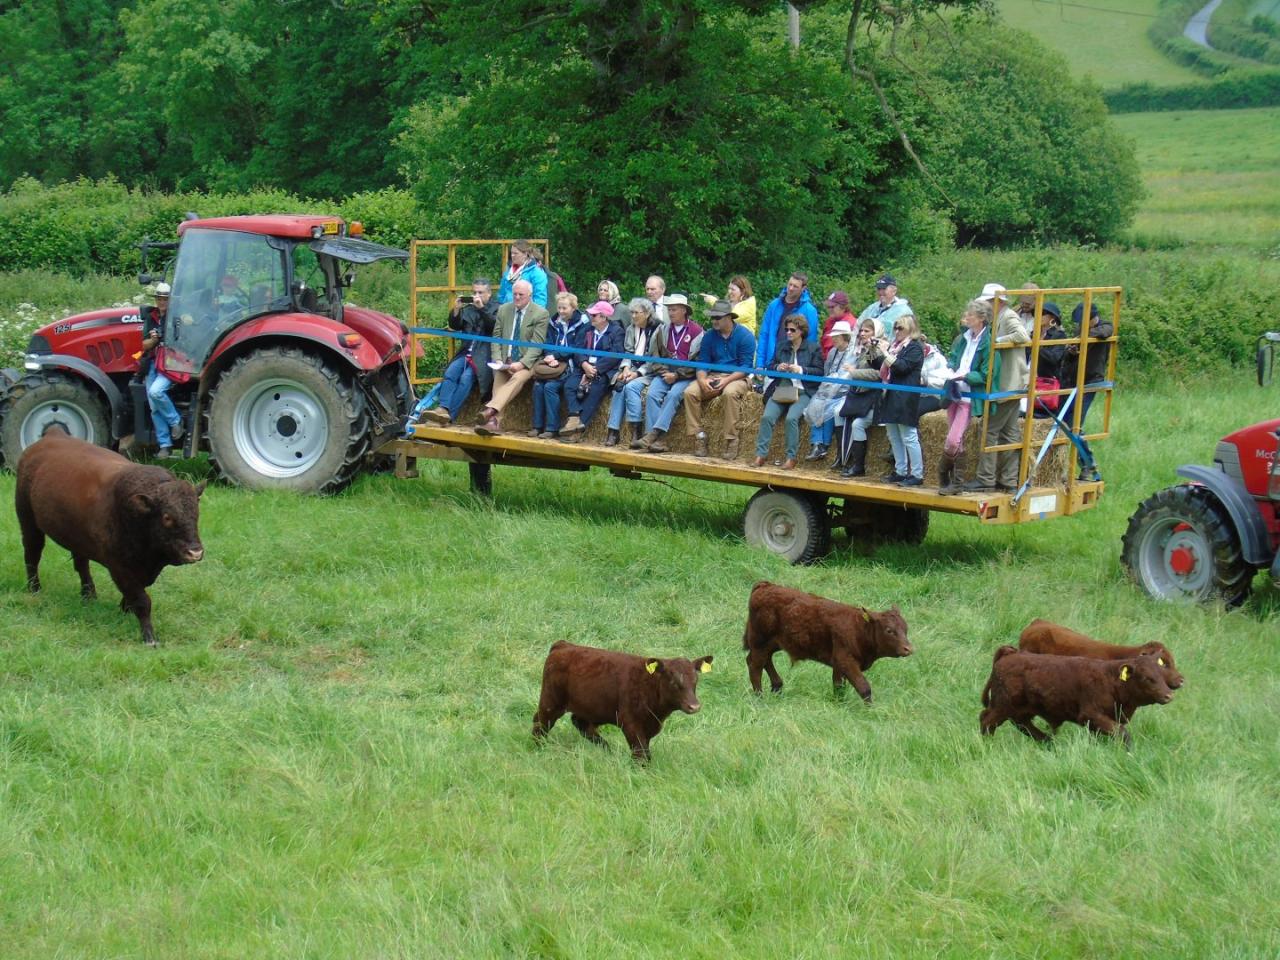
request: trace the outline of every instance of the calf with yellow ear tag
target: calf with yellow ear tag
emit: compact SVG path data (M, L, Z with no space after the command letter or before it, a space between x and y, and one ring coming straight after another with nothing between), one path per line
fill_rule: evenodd
M607 747L597 728L606 724L620 727L637 761L646 763L650 756L650 742L661 730L666 717L677 710L693 715L702 708L696 690L700 677L711 670L712 655L691 660L684 658L653 658L561 642L554 643L544 665L541 693L532 731L535 740L541 740L561 716L568 712L575 727L591 742Z

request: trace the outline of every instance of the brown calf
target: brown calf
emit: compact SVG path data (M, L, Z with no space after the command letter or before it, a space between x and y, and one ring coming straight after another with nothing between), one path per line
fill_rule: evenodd
M750 682L755 692L761 693L761 670L769 674L772 692L778 693L784 684L772 663L773 654L780 650L786 652L792 661L811 660L832 667L834 691L841 693L845 681L851 682L865 702L871 703L873 693L864 673L880 657L907 657L914 651L907 637L907 626L897 606L878 612L837 602L762 580L752 588L743 642L747 655Z
M198 533L198 499L206 484L195 487L161 467L136 465L116 453L71 437L58 426L26 449L18 460L15 505L23 542L28 588L32 593L40 590L38 567L47 536L70 551L81 582L81 596L87 600L97 596L89 565L92 560L104 565L122 594L121 609L137 614L145 643L156 645L151 616L151 601L146 591L165 566L199 562L204 552Z
M539 704L533 722L533 737L541 740L563 714L569 712L574 725L587 739L601 746L608 746L598 732L598 726L612 724L620 727L637 761L646 762L650 757L650 742L661 730L665 719L677 709L691 715L701 708L695 691L701 674L710 671L713 657L709 655L692 661L683 658L659 659L588 647L561 641L553 644L545 661Z
M1050 738L1031 721L1038 716L1047 721L1054 733L1065 721L1080 724L1095 732L1119 734L1128 748L1131 742L1126 723L1139 706L1168 703L1173 696L1155 656L1144 655L1129 659L1109 661L1089 658L1020 652L1006 644L995 652L991 676L983 693L984 709L980 716L981 733L989 735L1006 720L1011 720L1023 733L1041 742Z
M1166 682L1171 689L1178 689L1184 684L1184 677L1177 671L1171 651L1161 642L1153 641L1137 646L1120 646L1099 641L1066 627L1041 619L1034 619L1022 632L1019 639L1019 647L1023 652L1069 656L1079 656L1110 660L1127 659L1147 654L1156 655L1159 666L1163 669Z

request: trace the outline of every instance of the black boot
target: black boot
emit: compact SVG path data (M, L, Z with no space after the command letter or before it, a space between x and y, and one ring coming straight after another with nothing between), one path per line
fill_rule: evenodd
M956 457L943 454L940 462L939 473L939 493L945 495L952 495L958 492L959 486L956 475Z
M867 442L854 440L851 446L847 466L841 475L848 478L865 476L865 463Z
M617 446L619 442L619 431L611 428L608 429L606 438L604 442L604 446L609 447Z

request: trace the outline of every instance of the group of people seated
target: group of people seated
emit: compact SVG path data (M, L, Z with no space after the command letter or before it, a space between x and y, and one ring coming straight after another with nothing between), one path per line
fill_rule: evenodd
M752 286L744 276L733 277L723 298L703 293L707 327L696 321L688 294L670 293L659 275L647 278L644 295L624 302L615 283L602 279L585 310L575 294L552 286L532 247L517 242L495 298L490 280L479 277L448 315L450 330L525 343L521 346L463 338L443 377L436 406L424 415L440 425L454 423L473 388L484 398L475 428L480 435L501 435L503 410L527 387L533 395L529 437L579 443L599 410L608 411L605 444L664 454L679 411L696 457L712 456L704 423L706 405L719 396L723 460L740 458L739 416L743 399L753 388L763 394L764 410L755 441L753 465L764 466L779 420L786 436L782 470L798 466L801 420L809 424L810 444L805 461L825 461L834 453L831 469L848 478L865 477L868 430L883 425L893 451L894 468L884 481L910 487L923 485L924 465L917 423L921 414L945 407L949 427L940 457L940 486L943 493L1013 490L1018 478L1018 451L981 454L975 477L964 483L956 470L970 418L986 416L988 445L1020 443L1023 420L1019 396L983 400L991 367L992 393L1025 392L1031 375L1027 349L992 349L992 343L1030 344L1035 317L1035 297L1026 298L1013 310L1001 285L990 282L963 310L960 332L946 353L924 339L912 308L889 273L876 280L876 298L856 316L845 291L827 295L821 320L803 272L795 272L758 318ZM1041 347L1036 374L1048 389L1076 383L1078 343ZM1067 339L1057 304L1042 301L1042 340ZM1097 384L1106 377L1109 343L1088 349L1086 383ZM1091 313L1090 338L1111 337L1095 306ZM1095 393L1087 391L1082 401L1081 424ZM1067 417L1052 397L1045 411Z

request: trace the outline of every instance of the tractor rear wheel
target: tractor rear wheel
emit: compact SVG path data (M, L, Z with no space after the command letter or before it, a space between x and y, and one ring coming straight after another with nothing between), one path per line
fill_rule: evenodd
M1131 578L1154 599L1206 601L1219 599L1229 606L1241 605L1248 596L1256 570L1243 559L1239 538L1225 510L1208 490L1195 485L1180 485L1160 491L1142 503L1130 519L1123 541L1122 561Z
M369 417L365 399L343 375L321 357L287 346L258 350L237 360L219 380L208 408L208 434L211 460L222 475L233 483L253 489L282 489L318 494L337 492L351 481L369 447Z
M61 374L49 374L44 376L28 375L11 385L0 398L0 460L11 470L15 469L21 452L41 437L47 427L58 423L71 436L99 446L109 447L112 441L106 404L100 395L84 383Z
M763 547L795 564L809 564L821 559L830 548L830 527L825 498L800 492L768 490L759 490L748 502L743 513L744 537L750 545Z

